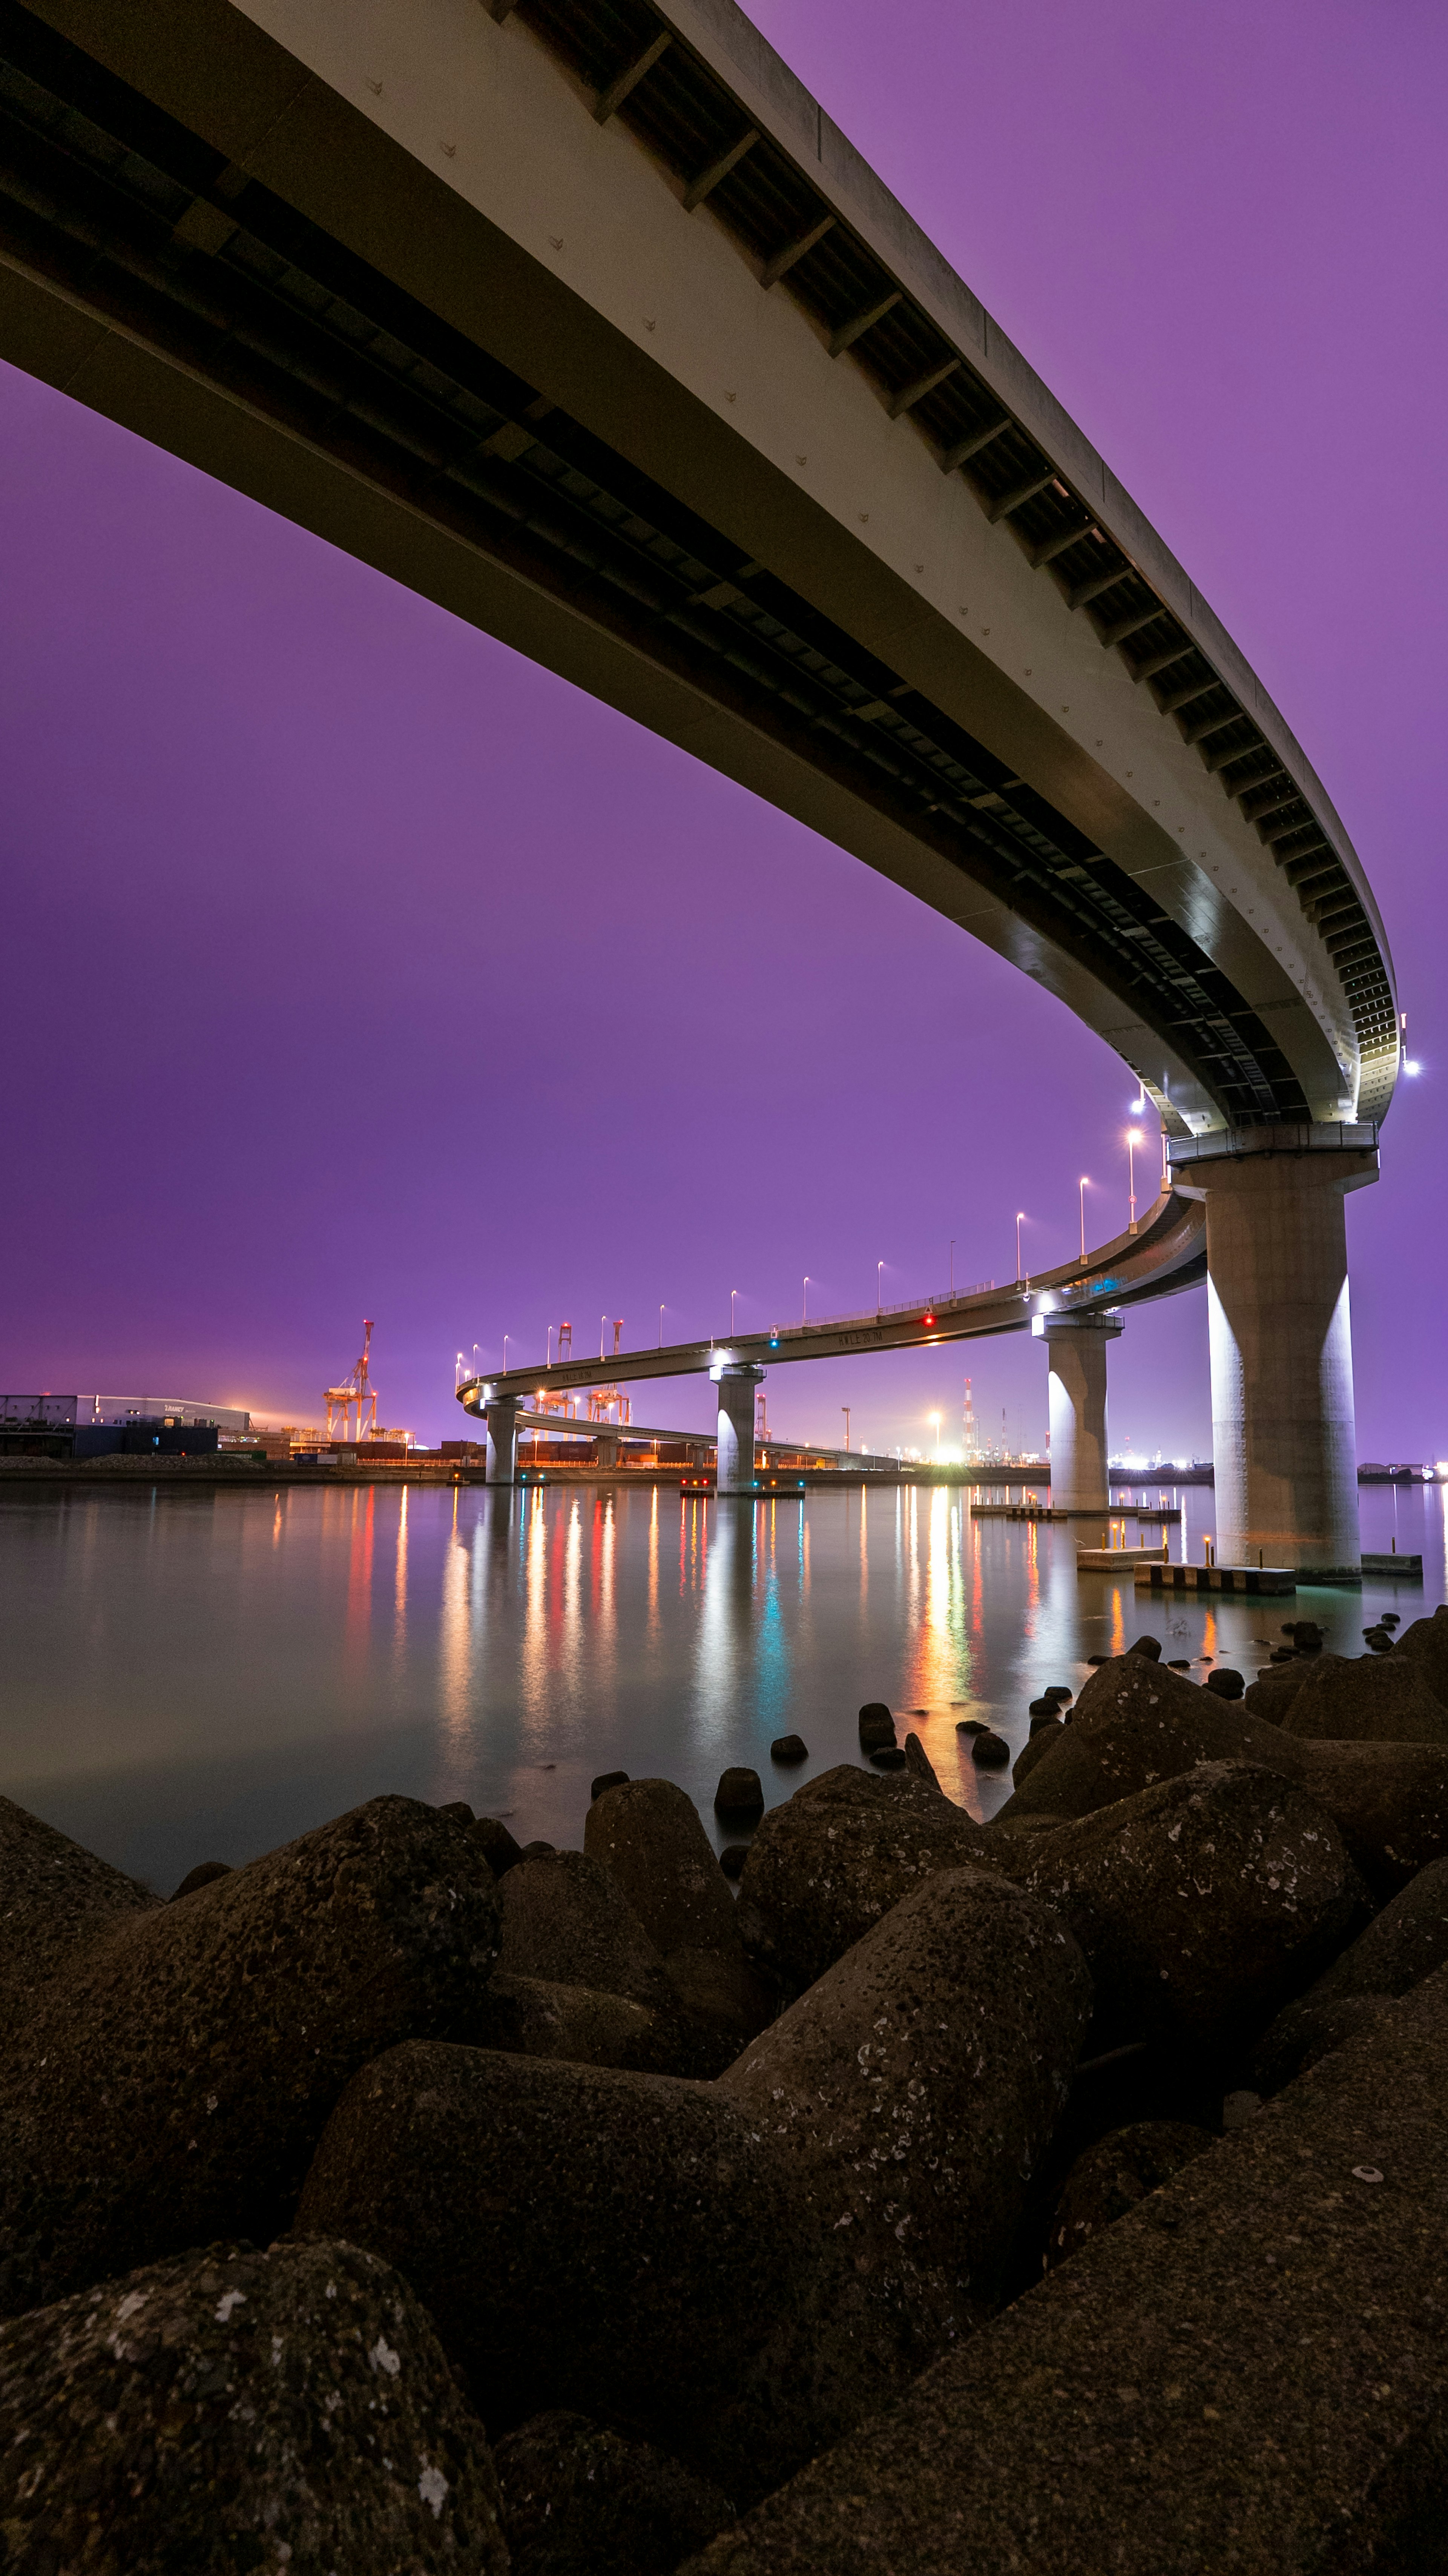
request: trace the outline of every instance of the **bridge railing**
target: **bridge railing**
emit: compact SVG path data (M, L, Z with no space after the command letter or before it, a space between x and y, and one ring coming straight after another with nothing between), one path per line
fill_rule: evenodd
M797 1324L777 1325L770 1328L772 1338L796 1337L820 1329L844 1324L863 1325L872 1320L884 1321L905 1315L939 1313L979 1295L994 1292L996 1285L993 1279L946 1292L942 1297L918 1296L877 1306L874 1310L846 1310L842 1312L809 1316Z

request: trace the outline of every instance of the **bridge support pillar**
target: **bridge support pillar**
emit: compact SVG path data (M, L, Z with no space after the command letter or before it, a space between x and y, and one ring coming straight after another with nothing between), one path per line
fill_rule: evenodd
M617 1466L619 1455L619 1439L615 1432L601 1430L596 1437L596 1462L600 1467L613 1468Z
M719 1403L717 1444L716 1489L717 1495L753 1493L754 1486L754 1446L755 1390L767 1372L754 1363L728 1363L715 1369Z
M517 1398L490 1403L486 1409L486 1449L485 1480L487 1484L513 1486L517 1481L517 1418L519 1407Z
M1361 1571L1344 1196L1379 1176L1373 1130L1305 1127L1236 1130L1173 1152L1173 1186L1206 1203L1217 1559L1220 1564L1279 1566L1311 1577Z
M1107 1345L1125 1329L1121 1316L1109 1312L1034 1316L1032 1334L1046 1343L1048 1359L1051 1507L1103 1519L1110 1508L1107 1442Z

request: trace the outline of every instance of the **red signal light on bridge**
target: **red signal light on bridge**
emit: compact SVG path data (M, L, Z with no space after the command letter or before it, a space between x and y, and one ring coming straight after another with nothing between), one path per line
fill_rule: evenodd
M933 1312L927 1312L922 1318L922 1324L927 1327L932 1327L935 1323L936 1319Z

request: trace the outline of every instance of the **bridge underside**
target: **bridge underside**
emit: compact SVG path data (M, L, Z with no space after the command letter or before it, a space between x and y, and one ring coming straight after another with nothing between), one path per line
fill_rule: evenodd
M162 0L141 14L65 0L31 11L0 0L0 352L517 646L748 784L1002 949L1107 1035L1156 1094L1172 1132L1343 1114L1321 1103L1344 1078L1295 997L1260 1007L1162 896L1162 868L1125 866L1050 793L1051 759L1020 775L996 674L978 673L979 732L919 683L919 658L882 649L900 614L856 564L860 618L842 618L838 577L805 586L750 554L739 533L768 481L740 499L740 463L712 421L571 292L222 0ZM896 290L766 138L729 159L738 115L707 66L675 42L611 106L671 169L688 163L718 217L852 357L1053 581L1149 690L1152 722L1173 714L1270 847L1311 921L1321 908L1363 1059L1397 1048L1393 1000L1372 926L1338 855L1255 719L1030 438ZM659 32L647 8L543 7L522 12L586 84ZM624 425L643 408L661 425L642 449ZM455 275L470 276L470 321L462 328ZM727 511L699 508L711 482Z

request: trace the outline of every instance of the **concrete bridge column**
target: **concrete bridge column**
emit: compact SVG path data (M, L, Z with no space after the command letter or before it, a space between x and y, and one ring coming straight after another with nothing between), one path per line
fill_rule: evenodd
M1361 1570L1344 1196L1378 1177L1378 1155L1370 1131L1304 1127L1235 1130L1229 1139L1206 1138L1173 1159L1173 1187L1206 1203L1217 1562L1284 1567L1321 1575Z
M1038 1315L1032 1321L1032 1333L1047 1346L1052 1507L1104 1518L1110 1506L1107 1440L1107 1345L1125 1329L1120 1315L1101 1313Z
M719 1402L717 1447L716 1491L719 1495L753 1492L754 1452L755 1389L767 1374L763 1368L753 1363L728 1363L715 1371Z
M612 1468L617 1467L619 1456L619 1440L616 1432L601 1430L596 1436L596 1464L601 1467Z
M486 1409L486 1450L485 1483L512 1486L517 1482L517 1417L520 1405L516 1398L492 1402Z

